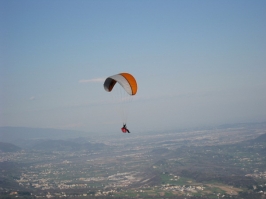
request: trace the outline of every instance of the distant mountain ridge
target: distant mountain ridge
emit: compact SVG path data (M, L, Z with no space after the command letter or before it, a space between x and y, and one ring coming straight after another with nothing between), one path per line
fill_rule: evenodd
M0 127L0 141L3 142L11 143L17 145L21 147L22 146L29 144L30 141L32 141L40 139L66 139L73 138L84 137L88 136L88 133L79 131L65 130L56 129L44 128L38 128L18 127Z
M5 152L16 152L21 150L21 148L17 146L16 146L13 144L2 142L0 142L0 151Z

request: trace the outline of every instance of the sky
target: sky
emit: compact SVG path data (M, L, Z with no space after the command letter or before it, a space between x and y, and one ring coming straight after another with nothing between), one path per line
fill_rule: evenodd
M233 123L266 122L266 0L234 0L215 1L211 0L137 0L133 1L117 0L80 0L34 1L0 0L0 126L49 128L77 130L99 134L120 132L122 124L118 107L120 106L103 87L104 80L109 76L123 72L128 72L136 78L138 85L138 92L127 105L127 125L131 132L137 133L209 126Z

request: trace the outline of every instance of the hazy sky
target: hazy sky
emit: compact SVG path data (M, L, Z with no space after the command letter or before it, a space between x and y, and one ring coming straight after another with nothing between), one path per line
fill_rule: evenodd
M103 78L122 72L128 72L134 75L138 83L139 89L137 95L130 104L128 126L131 131L137 133L153 130L165 130L192 127L211 126L220 124L240 122L261 122L266 120L266 0L260 0L225 0L221 1L205 0L127 0L77 0L36 1L32 0L15 1L11 0L0 0L0 126L15 126L72 129L99 133L116 132L120 133L121 123L117 109L113 108L110 96L103 88Z

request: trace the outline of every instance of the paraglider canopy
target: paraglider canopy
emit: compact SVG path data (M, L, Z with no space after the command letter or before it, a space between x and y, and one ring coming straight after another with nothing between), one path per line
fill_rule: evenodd
M113 88L117 82L122 86L129 95L135 95L137 92L137 83L135 79L131 74L127 73L119 73L121 74L114 75L107 78L104 83L104 88L107 92L111 92Z

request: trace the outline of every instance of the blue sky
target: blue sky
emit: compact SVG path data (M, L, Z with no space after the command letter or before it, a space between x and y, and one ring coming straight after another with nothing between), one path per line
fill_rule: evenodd
M0 0L0 7L0 122L0 126L16 126L50 128L71 129L102 134L108 132L119 132L122 125L118 113L114 107L109 94L103 88L103 78L122 72L128 72L134 75L138 83L139 89L137 94L129 105L128 127L134 132L156 131L205 126L213 126L226 123L245 122L266 122L266 0L250 1L241 0L231 1L209 1L183 0L178 1L162 0L127 1L122 0L76 1L63 0L51 1L40 1L26 0L22 1Z

